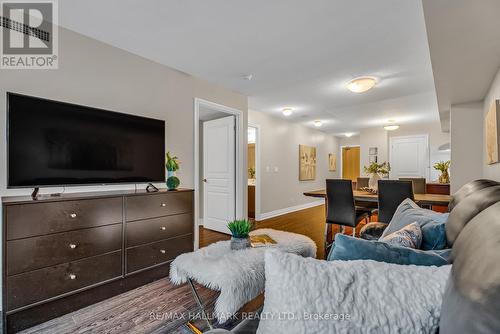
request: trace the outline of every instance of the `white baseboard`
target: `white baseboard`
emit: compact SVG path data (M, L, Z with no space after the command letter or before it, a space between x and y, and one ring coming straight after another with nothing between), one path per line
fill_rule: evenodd
M260 221L271 218L298 211L318 206L323 205L325 203L324 199L319 199L321 200L316 200L312 202L307 203L294 206L276 210L269 212L256 215L256 221Z

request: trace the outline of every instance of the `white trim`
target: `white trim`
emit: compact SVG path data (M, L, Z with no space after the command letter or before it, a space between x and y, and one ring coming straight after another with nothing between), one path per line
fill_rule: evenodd
M392 159L392 154L393 140L396 139L403 139L420 138L424 138L426 143L425 142L426 150L426 158L427 158L425 175L424 176L428 182L430 179L430 147L429 134L416 134L418 135L397 136L389 137L389 162L391 165L393 164ZM390 175L390 179L392 179L392 175Z
M236 132L236 176L235 184L236 186L236 218L243 218L244 214L243 210L244 206L243 202L245 187L247 187L247 172L243 173L244 161L244 157L243 153L245 152L243 130L243 111L199 98L194 98L194 115L193 119L194 125L194 174L194 189L195 193L194 204L195 226L194 249L199 249L199 183L200 179L199 172L199 125L200 107L202 106L228 114L235 116ZM245 135L247 135L247 130L245 127Z
M256 180L255 187L255 218L257 219L261 212L261 126L256 124L248 124L248 127L256 128L255 152L255 172L256 170L255 176Z
M198 221L198 226L203 226L204 224L204 219L203 218L199 218Z
M360 145L344 145L340 146L340 173L339 178L342 179L343 179L343 148L350 147L360 147ZM361 166L360 168L360 176L361 174ZM360 163L361 161L361 156L360 157ZM360 154L361 155L361 151Z
M312 202L307 203L298 205L277 210L265 213L259 214L259 216L256 215L256 221L260 221L275 217L294 212L322 205L326 204L325 203L324 199L319 199L321 200L316 200Z

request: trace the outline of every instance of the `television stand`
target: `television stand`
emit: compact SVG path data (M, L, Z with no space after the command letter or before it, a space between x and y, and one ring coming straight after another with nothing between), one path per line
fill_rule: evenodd
M37 200L38 195L39 191L39 187L35 187L31 195L31 196L33 200Z
M160 190L151 183L149 183L146 188L146 191L149 192L157 192Z

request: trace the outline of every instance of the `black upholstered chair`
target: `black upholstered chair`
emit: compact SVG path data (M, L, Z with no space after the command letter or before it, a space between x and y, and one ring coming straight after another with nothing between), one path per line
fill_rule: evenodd
M426 192L426 179L424 178L406 178L402 177L404 178L399 178L400 181L412 181L413 185L413 190L414 194L425 194Z
M386 180L378 180L378 202L379 206L378 217L378 221L384 223L388 224L391 220L398 206L407 198L414 200L412 181Z
M360 208L355 206L351 180L335 179L328 179L326 182L327 208L326 219L326 228L325 233L326 249L330 248L329 238L332 224L340 225L343 233L345 226L353 227L353 237L355 234L355 228L361 220L369 219L371 213L370 209Z

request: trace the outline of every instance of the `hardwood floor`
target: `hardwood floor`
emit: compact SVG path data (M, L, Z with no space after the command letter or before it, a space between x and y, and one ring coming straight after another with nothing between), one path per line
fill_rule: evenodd
M325 220L325 206L322 205L302 210L261 221L255 222L255 228L271 228L305 235L312 239L317 244L317 259L324 259L324 242ZM230 236L225 234L205 229L200 226L200 248L215 242L223 240L229 240ZM366 224L360 223L356 229L356 235L358 235L360 229ZM333 234L340 232L338 226L333 226ZM345 233L351 235L353 229L347 227Z

